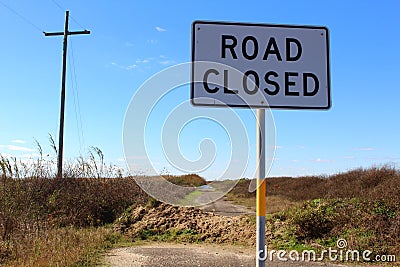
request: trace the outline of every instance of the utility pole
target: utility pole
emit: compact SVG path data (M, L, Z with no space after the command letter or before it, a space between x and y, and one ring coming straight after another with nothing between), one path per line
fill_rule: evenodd
M67 47L68 35L90 34L90 31L86 30L82 31L76 31L70 32L68 28L69 12L70 11L66 11L65 20L65 25L64 32L44 32L44 36L64 36L63 43L62 69L61 97L60 115L59 136L58 158L57 163L57 177L62 179L63 155L63 150L64 128L64 124L65 102L65 89L66 73L67 51Z

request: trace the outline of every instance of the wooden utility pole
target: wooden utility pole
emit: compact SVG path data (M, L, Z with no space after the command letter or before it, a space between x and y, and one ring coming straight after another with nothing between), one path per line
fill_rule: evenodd
M90 34L90 31L87 30L70 32L68 28L69 12L70 11L66 11L65 20L65 25L64 32L44 32L44 36L59 36L64 35L63 44L62 69L61 97L60 115L59 136L58 158L57 165L57 177L60 178L62 177L63 155L63 150L64 128L64 123L65 101L65 89L66 73L67 51L67 47L68 35Z

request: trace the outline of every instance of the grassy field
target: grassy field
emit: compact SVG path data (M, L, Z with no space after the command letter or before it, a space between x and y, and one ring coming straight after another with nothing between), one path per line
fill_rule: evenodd
M42 157L28 164L13 158L0 157L0 266L93 266L98 261L100 253L121 240L121 235L113 231L113 223L118 221L128 211L141 206L154 206L158 202L148 197L136 184L133 177L122 178L124 172L113 166L106 166L103 161L103 156L100 150L93 148L87 159L80 158L75 162L69 163L65 169L65 178L54 178L54 160ZM375 253L390 253L400 255L400 175L397 169L389 167L358 169L328 177L272 178L267 181L268 220L267 225L267 242L275 247L288 249L331 245L339 238L345 238L353 248L373 248ZM249 206L254 206L255 193L247 192L250 180L242 179L228 195L230 200ZM175 183L187 186L197 186L205 184L205 180L196 175L178 176L170 176L166 178ZM185 228L183 232L190 237L194 233ZM245 222L254 223L251 218Z

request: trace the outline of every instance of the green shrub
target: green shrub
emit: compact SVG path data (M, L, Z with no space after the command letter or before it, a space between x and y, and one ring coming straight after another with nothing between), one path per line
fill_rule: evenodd
M305 202L303 206L295 211L291 219L292 224L296 227L296 234L299 239L313 239L320 238L330 232L335 224L335 221L338 215L335 211L331 203L325 201L321 199L316 199L314 200Z

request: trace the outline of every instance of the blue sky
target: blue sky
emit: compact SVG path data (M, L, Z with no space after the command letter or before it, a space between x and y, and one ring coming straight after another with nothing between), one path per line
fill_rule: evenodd
M137 88L151 76L169 66L190 61L191 23L195 20L203 20L327 26L330 30L332 107L329 111L273 110L276 132L276 157L271 170L270 176L330 174L355 168L386 164L400 164L400 127L398 123L400 91L398 72L400 34L399 1L252 1L131 1L70 1L56 0L22 1L0 0L0 88L1 96L0 153L25 158L33 157L36 151L33 137L50 153L47 137L48 132L57 137L58 127L62 37L43 37L42 31L63 31L64 9L70 10L70 30L91 29L91 35L73 36L69 39L69 65L67 82L65 152L65 157L71 159L87 153L87 147L96 146L102 149L108 162L123 165L122 129L126 110ZM203 126L195 124L184 130L180 140L183 153L189 158L198 158L197 144L193 149L189 145L206 137L213 139L218 148L216 158L210 171L202 174L210 179L228 158L227 135L221 127L213 124L206 133ZM149 134L150 152L159 171L165 167L172 173L178 173L164 159L159 145L158 120L154 119L154 130ZM250 111L240 109L239 113L249 133L250 154L249 170L254 169L255 121ZM161 113L172 109L177 102L167 97L160 108ZM189 87L182 86L178 94L180 99L189 99Z

